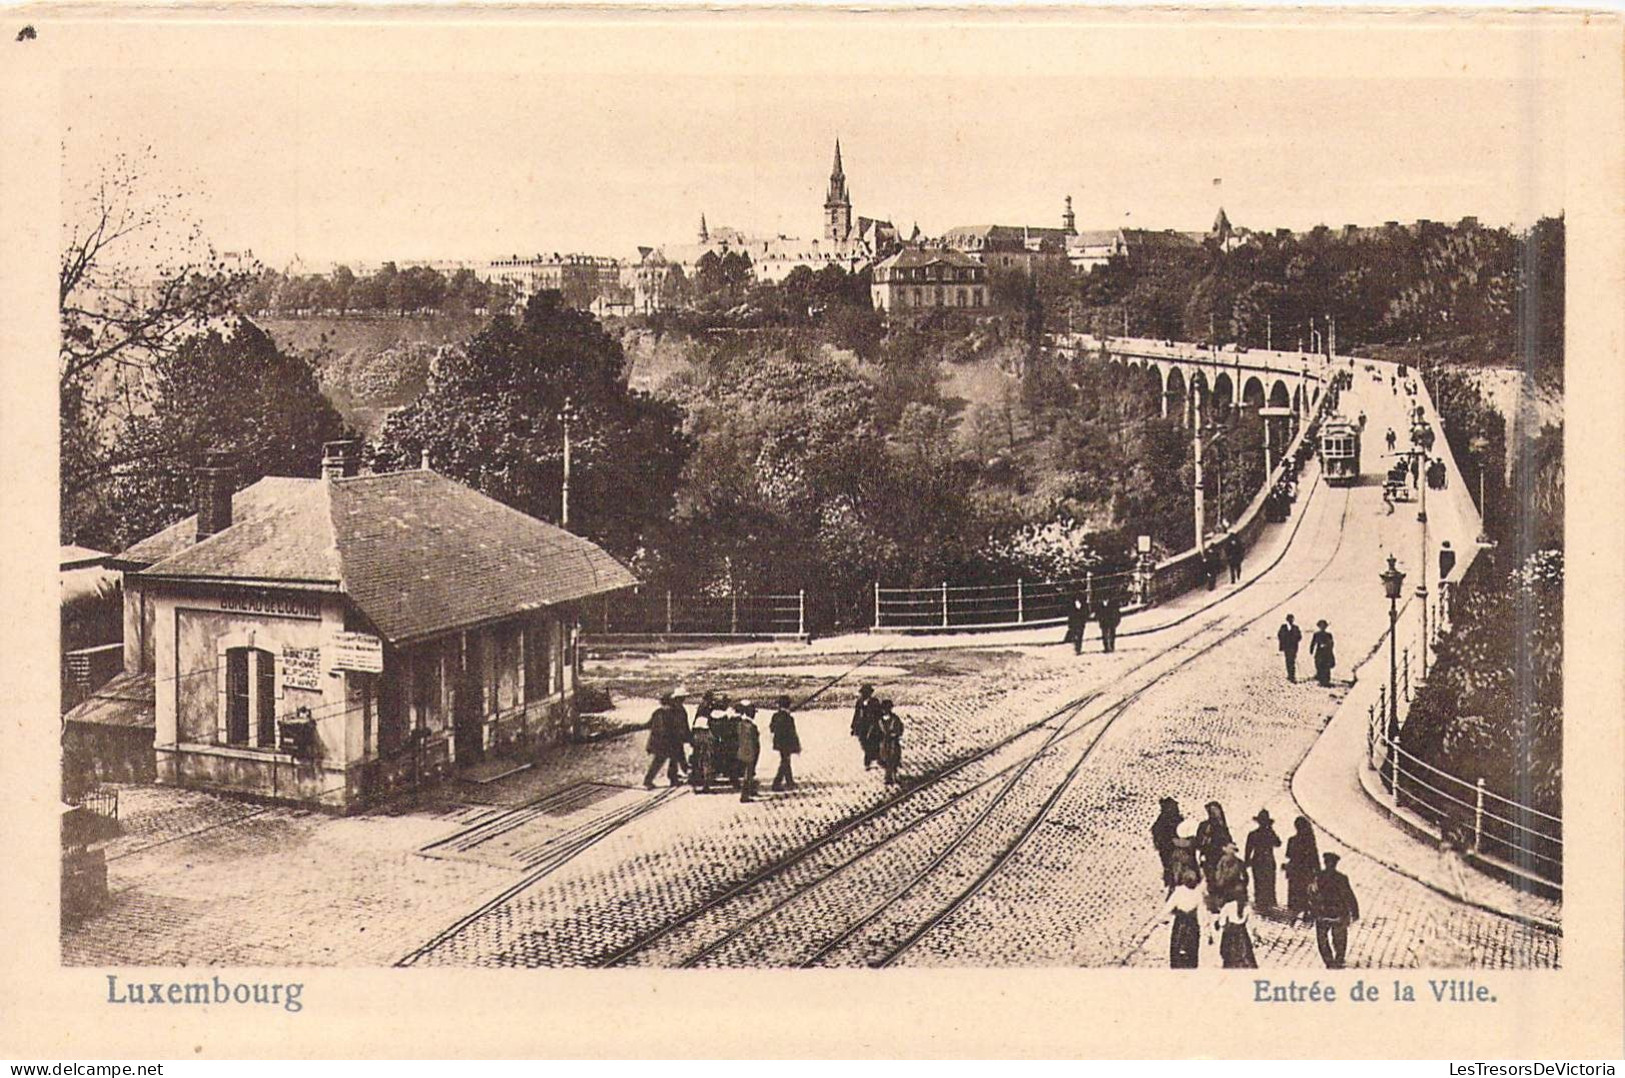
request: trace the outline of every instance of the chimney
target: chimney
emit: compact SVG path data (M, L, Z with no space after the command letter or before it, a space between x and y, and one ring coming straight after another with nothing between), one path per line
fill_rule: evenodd
M357 442L352 439L325 441L322 464L322 477L328 480L353 477L358 474L358 463Z
M200 541L232 526L232 500L235 488L235 470L232 452L226 450L212 449L205 452L205 464L197 469L194 495L196 512L196 539Z

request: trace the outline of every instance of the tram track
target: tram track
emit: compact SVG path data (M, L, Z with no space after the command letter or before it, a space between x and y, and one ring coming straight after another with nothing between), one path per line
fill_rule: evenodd
M1009 864L1036 833L1063 797L1115 720L1127 711L1156 685L1154 681L1135 690L1113 707L1108 721L1100 727L1032 817L978 874L951 901L929 916L900 940L890 945L878 959L867 964L882 967L891 966L940 926L947 922L979 893ZM1336 561L1345 531L1350 495L1345 492L1338 518L1337 540L1323 563L1291 591L1254 616L1246 619L1221 637L1184 658L1163 677L1175 673L1239 636L1264 619L1272 617L1283 606L1311 587Z
M808 861L812 856L899 806L903 799L941 788L947 779L1060 719L1036 748L844 858L815 878L792 886L789 893L748 914L721 935L681 958L677 965L734 964L726 960L729 950L745 950L750 964L760 964L763 943L755 929L800 904L816 906L816 892L909 835L923 834L929 825L961 807L1002 777L1005 782L940 849L928 845L926 866L912 871L899 888L893 881L879 903L835 935L789 964L824 965L946 866L973 840L1038 763L1063 743L1092 730L1094 734L1059 782L1051 786L1038 810L1017 827L1015 837L1000 848L986 866L973 874L972 883L932 910L876 956L862 960L865 965L890 965L973 898L1014 856L1043 823L1116 718L1161 680L1235 638L1310 586L1335 560L1336 548L1326 562L1294 590L1260 613L1195 649L1101 711L1077 721L1104 694L1098 690L1066 704L979 753L911 788L902 798L888 800L819 842L732 888L680 919L604 960L603 965L627 964L673 933L712 914ZM1124 679L1163 659L1186 651L1197 638L1228 626L1230 615L1221 615L1124 673ZM1348 504L1346 495L1337 524L1340 536Z
M599 966L623 966L649 954L657 946L767 884L786 877L788 873L873 823L895 817L904 806L926 793L943 793L946 782L1041 730L1051 728L1040 746L961 790L948 792L947 798L865 845L813 880L793 888L791 894L750 915L676 963L684 966L703 965L768 917L792 905L849 868L964 807L999 779L1007 780L976 819L985 820L1031 768L1061 744L1101 723L1106 724L1080 757L1073 774L1112 721L1171 669L1155 676L1129 696L1079 724L1074 720L1104 694L1097 690L1066 703L981 750L922 777L918 783L846 821L827 834L744 879L690 911L589 964ZM553 852L522 877L401 958L396 965L412 965L439 950L611 834L685 792L676 787L631 810L616 813ZM900 636L862 654L857 660L801 698L798 708L812 702L882 655L907 641ZM1125 679L1185 649L1196 639L1226 624L1230 616L1221 614L1123 673ZM1257 622L1256 618L1175 663L1176 670ZM708 668L709 672L737 667L757 657L754 652ZM977 829L973 826L948 852L960 848ZM688 681L705 675L707 671L689 672ZM899 899L913 889L912 883L898 894ZM937 923L953 911L947 910L931 923Z

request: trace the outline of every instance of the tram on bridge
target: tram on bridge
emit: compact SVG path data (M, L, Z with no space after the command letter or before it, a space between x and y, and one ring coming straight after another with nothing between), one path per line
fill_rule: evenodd
M1333 416L1323 423L1318 441L1323 480L1330 486L1352 486L1358 482L1360 475L1360 448L1361 432L1358 424L1342 416Z

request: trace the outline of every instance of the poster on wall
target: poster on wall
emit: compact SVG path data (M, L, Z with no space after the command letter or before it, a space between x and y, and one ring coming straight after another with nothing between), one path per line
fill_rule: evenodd
M320 647L302 648L284 646L281 659L282 682L285 689L289 688L315 691L320 689Z
M367 633L351 632L336 632L330 640L331 669L370 673L381 673L383 669L383 651L382 640Z

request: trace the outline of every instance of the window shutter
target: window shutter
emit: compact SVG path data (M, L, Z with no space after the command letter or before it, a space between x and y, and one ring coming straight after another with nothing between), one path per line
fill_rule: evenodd
M255 744L262 748L276 748L276 687L274 654L265 650L256 650L256 711L257 727Z

